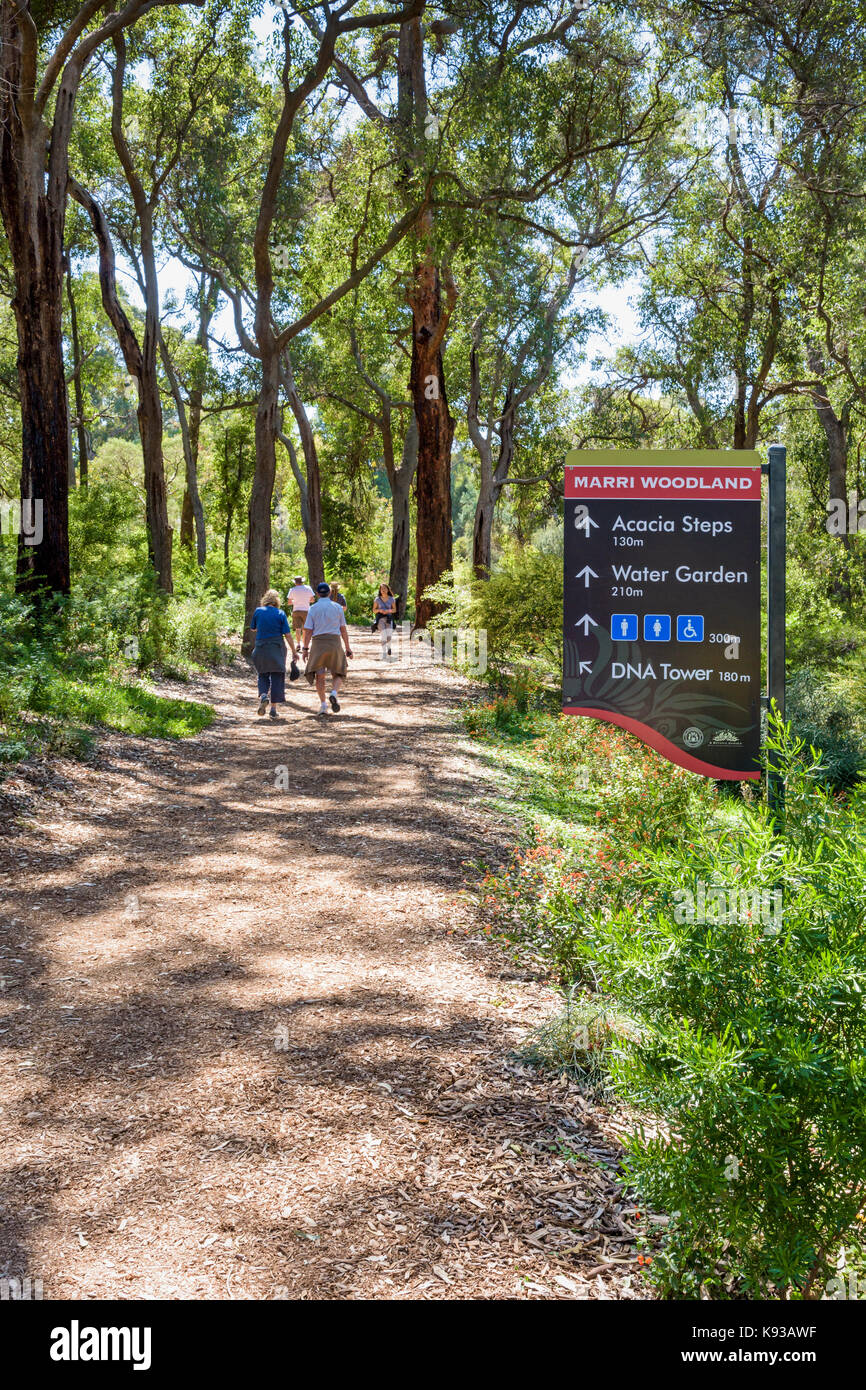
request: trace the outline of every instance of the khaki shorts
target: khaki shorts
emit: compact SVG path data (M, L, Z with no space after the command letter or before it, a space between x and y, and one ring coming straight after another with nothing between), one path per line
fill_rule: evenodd
M304 674L311 685L315 683L315 675L317 671L330 671L332 675L345 678L347 674L347 661L342 641L339 635L317 635L313 636L308 659L306 663Z
M301 610L293 609L292 614L292 628L294 633L302 632L308 614L308 610Z

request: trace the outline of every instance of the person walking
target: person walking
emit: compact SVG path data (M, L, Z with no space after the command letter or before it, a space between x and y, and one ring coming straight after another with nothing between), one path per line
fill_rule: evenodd
M293 587L288 591L287 599L292 611L292 629L299 642L301 641L304 624L311 602L314 597L314 592L311 586L303 581L303 577L296 575L293 579Z
M373 605L374 620L381 639L382 646L380 659L384 661L391 657L391 636L395 621L397 605L397 601L387 583L381 583Z
M338 695L347 673L347 660L352 654L343 608L331 599L329 583L323 582L317 585L317 599L307 612L303 632L304 641L303 654L306 662L304 674L311 685L315 683L320 702L319 714L327 714L329 701L334 712L341 710ZM326 699L326 674L329 670L332 677L332 688L330 694Z
M251 659L258 675L259 716L264 716L270 700L270 719L278 719L277 705L285 702L286 649L284 640L287 636L292 654L291 679L297 679L299 672L295 661L297 650L286 614L279 606L279 595L275 589L268 589L252 616L250 626L257 633Z
M332 583L330 587L330 597L332 601L340 605L345 612L347 606L347 601L344 595L340 591L340 584Z

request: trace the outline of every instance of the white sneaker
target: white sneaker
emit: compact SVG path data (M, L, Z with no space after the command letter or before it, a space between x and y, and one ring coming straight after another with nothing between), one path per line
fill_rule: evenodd
M328 714L328 704L327 700L323 700L320 705L319 714Z

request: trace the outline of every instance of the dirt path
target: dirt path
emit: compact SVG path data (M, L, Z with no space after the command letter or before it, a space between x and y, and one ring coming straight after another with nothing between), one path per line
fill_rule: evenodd
M470 911L455 901L465 859L496 858L507 842L506 828L481 805L490 777L452 728L460 683L437 667L380 666L372 637L359 635L344 712L323 718L305 681L291 690L285 721L256 720L253 683L237 674L205 679L190 692L218 705L217 723L199 739L174 743L107 737L93 767L63 764L63 782L1 840L0 995L0 1275L41 1277L46 1298L640 1297L631 1218L603 1164L616 1162L608 1115L585 1104L574 1088L519 1065L513 1048L556 1003L547 987L516 975L497 948L467 929Z

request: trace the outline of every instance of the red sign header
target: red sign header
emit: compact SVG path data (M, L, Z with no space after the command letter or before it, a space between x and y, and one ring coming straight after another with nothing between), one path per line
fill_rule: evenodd
M668 500L679 497L704 500L761 500L761 467L719 467L678 465L658 466L591 465L567 464L565 471L565 498L570 499L590 500L594 498Z

